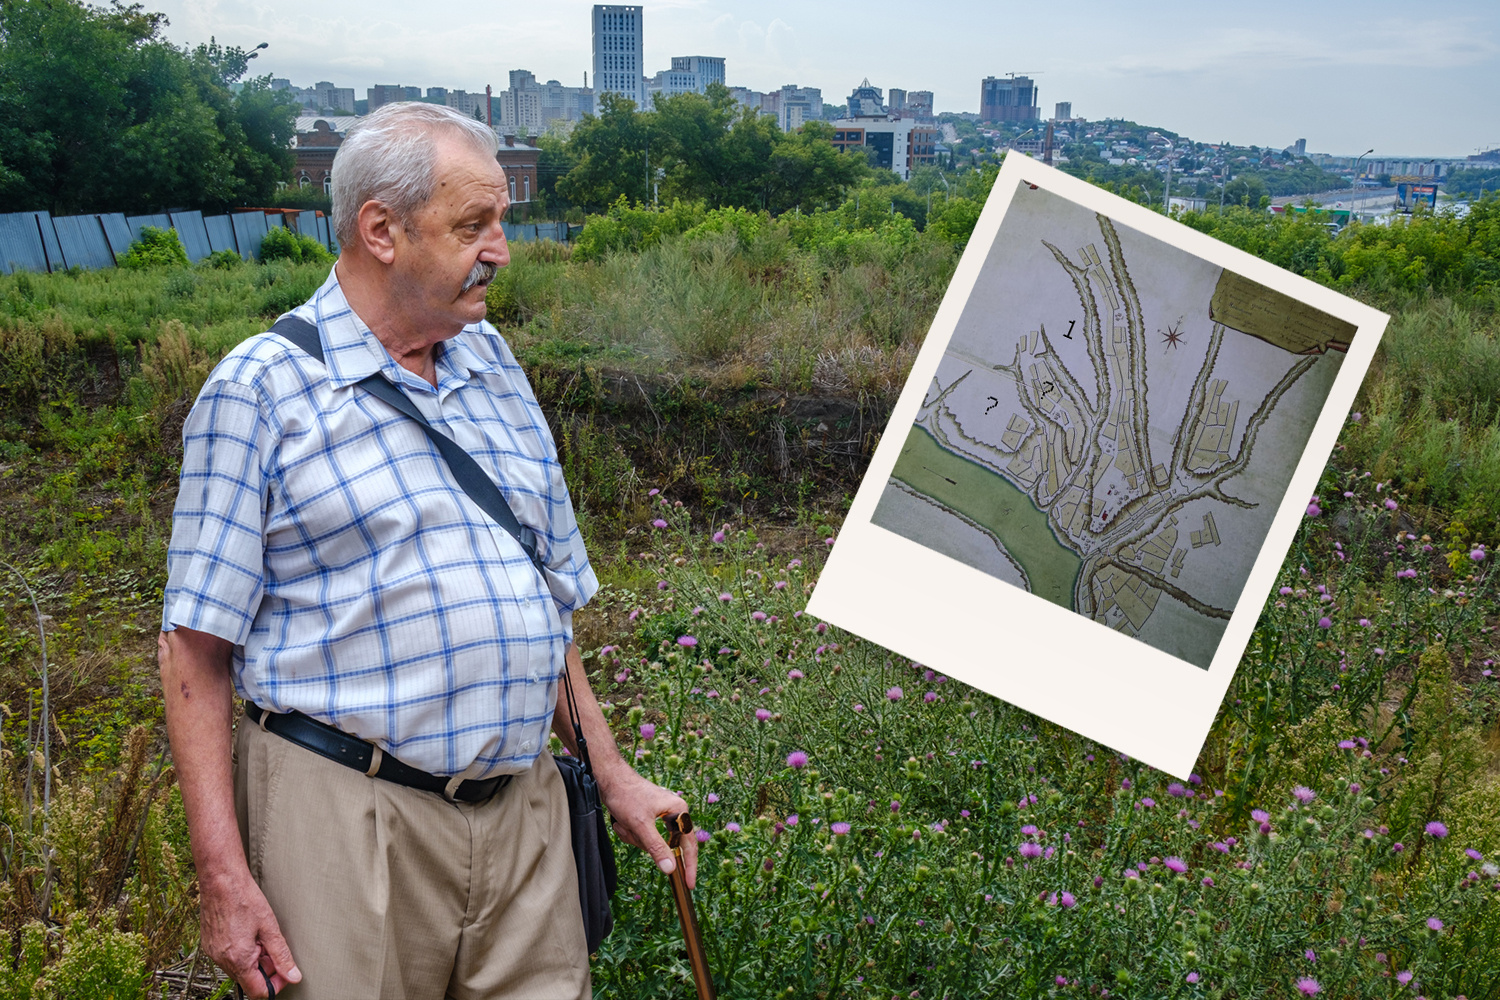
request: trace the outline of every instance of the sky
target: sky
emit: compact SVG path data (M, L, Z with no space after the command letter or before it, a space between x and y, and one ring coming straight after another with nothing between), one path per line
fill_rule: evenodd
M937 111L977 111L981 78L1014 72L1034 75L1046 117L1056 101L1071 101L1074 116L1127 118L1205 141L1280 148L1306 137L1309 151L1355 155L1373 146L1377 156L1461 156L1500 146L1500 2L1456 0L1437 6L1380 0L1263 0L1251 5L1162 0L1149 6L1102 0L1027 5L981 0L784 2L780 0L661 0L643 4L645 73L668 67L671 55L723 55L728 83L766 91L789 83L822 88L824 102L841 104L864 77L883 89L932 90ZM504 90L510 69L528 69L539 77L579 86L591 67L590 4L579 0L472 3L426 0L145 0L170 18L166 36L181 46L209 40L246 47L268 43L253 67L305 87L323 79L355 90L357 99L376 83Z

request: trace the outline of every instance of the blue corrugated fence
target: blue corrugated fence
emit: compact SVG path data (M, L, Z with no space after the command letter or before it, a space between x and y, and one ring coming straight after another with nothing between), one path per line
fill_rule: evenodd
M335 253L340 249L329 219L320 212L308 210L267 211L251 210L206 217L196 210L127 217L119 212L53 218L45 211L0 214L0 273L57 271L75 267L94 269L112 267L147 226L175 230L190 260L197 262L213 252L226 250L238 253L246 259L259 259L260 242L272 226L281 226L317 240ZM561 222L508 223L502 224L508 241L547 239L568 243L582 227Z

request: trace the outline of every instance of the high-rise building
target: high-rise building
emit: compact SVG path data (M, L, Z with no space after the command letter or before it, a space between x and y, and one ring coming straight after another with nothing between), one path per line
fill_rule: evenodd
M532 72L525 70L511 70L509 76L509 88L495 97L498 122L503 129L535 135L546 131L555 121L575 122L594 110L592 89L585 87L567 87L555 80L539 83Z
M776 99L772 112L777 119L778 125L783 132L793 132L800 128L805 121L820 120L823 116L823 104L820 88L810 87L799 87L794 84L787 84L775 93Z
M868 115L837 119L833 123L832 145L841 150L861 148L872 152L871 165L879 168L890 169L904 180L909 179L913 167L935 163L939 132L935 125L917 123L915 119L889 115Z
M930 123L935 121L933 92L922 90L906 92L906 115L922 123Z
M421 101L423 97L422 88L418 87L404 87L405 95L404 99L408 101Z
M463 89L447 91L445 102L447 106L454 108L469 117L476 117L480 120L490 121L491 113L486 100L487 95L481 92L469 93Z
M1067 121L1072 119L1071 102L1064 101L1055 103L1054 120L1063 121Z
M899 114L907 111L907 90L892 87L888 91L886 107L891 114Z
M600 96L606 93L615 93L632 100L641 110L648 107L642 58L643 44L642 20L643 8L639 6L594 5L592 11L593 69L595 110Z
M649 107L657 96L671 96L683 93L705 93L711 83L725 84L724 57L683 56L672 57L670 69L659 71L646 82Z
M408 100L407 93L409 89L401 85L377 85L367 90L367 112L371 112L386 104Z
M873 86L866 77L860 85L853 90L848 100L847 113L849 117L885 115L886 109L881 89Z
M429 87L426 91L425 100L430 103L446 104L448 92L447 88L439 87Z
M1007 78L987 77L982 81L979 117L981 121L1005 123L1030 122L1039 121L1038 90L1033 80L1029 76L1013 75Z

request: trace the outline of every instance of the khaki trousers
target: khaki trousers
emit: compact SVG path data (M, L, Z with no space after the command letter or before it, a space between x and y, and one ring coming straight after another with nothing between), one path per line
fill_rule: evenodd
M440 795L371 778L241 720L236 740L235 785L237 814L251 872L265 893L304 979L283 993L287 1000L532 1000L589 998L591 986L572 850L566 792L549 753L484 803L450 803Z

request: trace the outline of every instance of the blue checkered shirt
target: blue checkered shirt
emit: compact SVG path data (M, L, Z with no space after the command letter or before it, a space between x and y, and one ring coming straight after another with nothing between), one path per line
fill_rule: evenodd
M275 334L258 334L239 345L214 369L186 422L180 489L174 514L162 628L181 626L213 634L234 643L233 680L239 695L272 712L296 710L366 739L412 766L437 774L479 777L524 771L546 744L574 611L597 591L547 425L524 374L499 333L486 322L470 326L438 348L436 388L397 364L348 305L333 272L311 300L293 313L319 326L326 367ZM457 440L496 481L520 522L535 531L545 572L538 572L516 541L469 500L420 426L354 384L376 370L403 389L435 427Z

